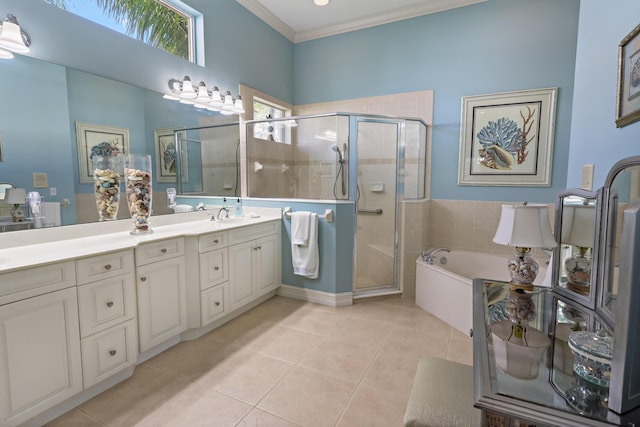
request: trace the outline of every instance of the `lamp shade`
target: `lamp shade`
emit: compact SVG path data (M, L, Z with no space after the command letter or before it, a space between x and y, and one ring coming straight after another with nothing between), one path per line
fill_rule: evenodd
M29 52L29 47L25 43L22 36L22 32L20 26L6 19L2 23L2 29L0 33L0 47L18 53L25 53Z
M23 188L10 188L6 189L4 202L10 204L24 204L26 200L26 190Z
M575 246L587 248L592 248L594 244L596 212L594 205L566 205L562 207L562 225L561 242Z
M531 248L535 247L546 248L554 247L557 245L551 230L547 205L525 204L521 205L502 205L501 215L499 222L493 241L498 244L511 246Z

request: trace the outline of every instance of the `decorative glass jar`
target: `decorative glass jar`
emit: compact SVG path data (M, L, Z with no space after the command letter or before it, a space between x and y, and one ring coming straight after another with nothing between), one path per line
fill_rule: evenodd
M120 158L116 156L110 156L94 155L92 158L94 173L93 171L94 181L94 191L99 220L102 221L116 220L118 211L120 192L120 181L121 177L120 172Z
M133 234L139 234L152 233L149 222L152 204L152 178L151 155L129 154L124 156L124 168L127 200L134 227L130 233Z

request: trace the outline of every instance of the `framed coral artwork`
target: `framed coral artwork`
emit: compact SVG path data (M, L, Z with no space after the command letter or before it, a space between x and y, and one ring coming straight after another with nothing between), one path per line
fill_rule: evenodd
M462 108L458 179L458 185L495 186L550 186L554 136L557 88L539 89L462 97Z
M89 123L76 122L76 133L78 149L79 175L80 183L94 183L92 157L95 155L121 155L130 153L129 133L129 129Z
M175 139L176 129L170 128L165 129L159 129L154 131L155 146L156 152L156 176L158 182L171 183L176 183L177 169L177 149ZM182 183L188 183L188 160L186 147L182 147L181 160L182 158ZM186 131L179 131L183 140L186 139Z

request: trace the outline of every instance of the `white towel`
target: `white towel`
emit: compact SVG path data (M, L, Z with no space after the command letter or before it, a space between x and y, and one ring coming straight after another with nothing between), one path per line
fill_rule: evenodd
M309 220L309 235L308 244L304 245L293 244L293 231L292 234L292 243L291 247L292 251L292 262L294 274L314 279L318 277L319 265L318 234L318 218L316 213L310 213Z
M291 240L292 244L297 245L309 245L311 212L303 211L292 212L291 223Z

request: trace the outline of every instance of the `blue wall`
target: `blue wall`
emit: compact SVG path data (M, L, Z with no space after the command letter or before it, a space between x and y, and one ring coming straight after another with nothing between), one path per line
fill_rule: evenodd
M566 187L566 167L568 155L579 4L579 0L490 0L479 4L295 45L294 80L295 104L302 104L430 89L434 90L433 154L431 198L509 201L522 200L552 202L558 192ZM457 185L458 153L462 96L547 87L559 87L558 97L552 182L551 188L462 187Z
M581 169L583 164L595 164L594 189L603 185L608 171L615 162L623 158L640 154L640 121L619 129L615 125L617 82L618 44L640 21L640 3L636 0L621 0L606 3L596 0L582 0L580 10L580 22L576 61L576 66L569 160L567 170L567 187L580 187Z

